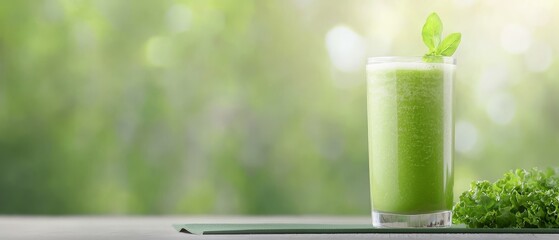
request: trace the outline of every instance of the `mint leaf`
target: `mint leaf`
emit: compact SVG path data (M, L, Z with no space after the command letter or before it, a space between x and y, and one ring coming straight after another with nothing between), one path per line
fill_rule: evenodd
M446 56L452 56L458 47L461 41L461 33L453 33L449 35L443 40L441 42L441 38L443 26L442 21L436 13L431 13L427 18L422 30L422 37L423 41L430 51L426 55L425 53L423 60L426 62L442 62L441 57ZM431 58L433 57L438 57L440 58Z
M441 40L442 29L443 27L442 22L438 15L435 13L431 13L428 17L423 27L422 31L422 35L423 41L425 44L429 49L430 53L434 53L436 50Z
M452 33L445 38L437 48L436 53L437 55L448 56L452 56L458 47L461 41L461 34L459 33Z

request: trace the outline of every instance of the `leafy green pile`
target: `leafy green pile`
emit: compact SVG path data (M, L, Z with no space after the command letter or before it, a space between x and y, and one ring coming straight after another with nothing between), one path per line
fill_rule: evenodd
M541 171L535 168L530 170L519 169L506 173L502 179L500 179L493 184L487 181L480 181L471 183L471 189L465 192L460 196L459 201L454 207L453 223L463 223L472 228L554 228L559 227L559 171L552 169Z

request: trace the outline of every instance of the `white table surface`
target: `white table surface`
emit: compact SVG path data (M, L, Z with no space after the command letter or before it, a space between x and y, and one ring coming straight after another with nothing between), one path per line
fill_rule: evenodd
M179 233L173 228L171 224L190 223L299 223L366 224L370 222L369 217L335 217L313 216L291 216L257 217L235 216L0 216L0 240L37 239L158 239L164 240L169 239L199 240L208 239L347 239L475 239L559 239L559 234L307 234L285 235L214 235L202 236Z

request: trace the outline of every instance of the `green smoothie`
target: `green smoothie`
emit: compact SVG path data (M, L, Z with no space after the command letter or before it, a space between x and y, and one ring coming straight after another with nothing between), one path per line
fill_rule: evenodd
M452 164L453 144L452 81L455 68L454 63L390 62L380 62L367 64L368 92L368 123L370 178L372 209L377 212L403 214L418 214L433 213L451 210L453 197L453 169Z

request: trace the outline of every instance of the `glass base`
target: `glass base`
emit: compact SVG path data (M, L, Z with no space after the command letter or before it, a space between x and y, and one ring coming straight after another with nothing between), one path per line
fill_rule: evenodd
M437 212L425 214L417 214L413 215L397 214L380 212L372 211L372 221L374 227L389 228L432 228L430 227L441 228L450 227L452 222L452 211L447 211Z

